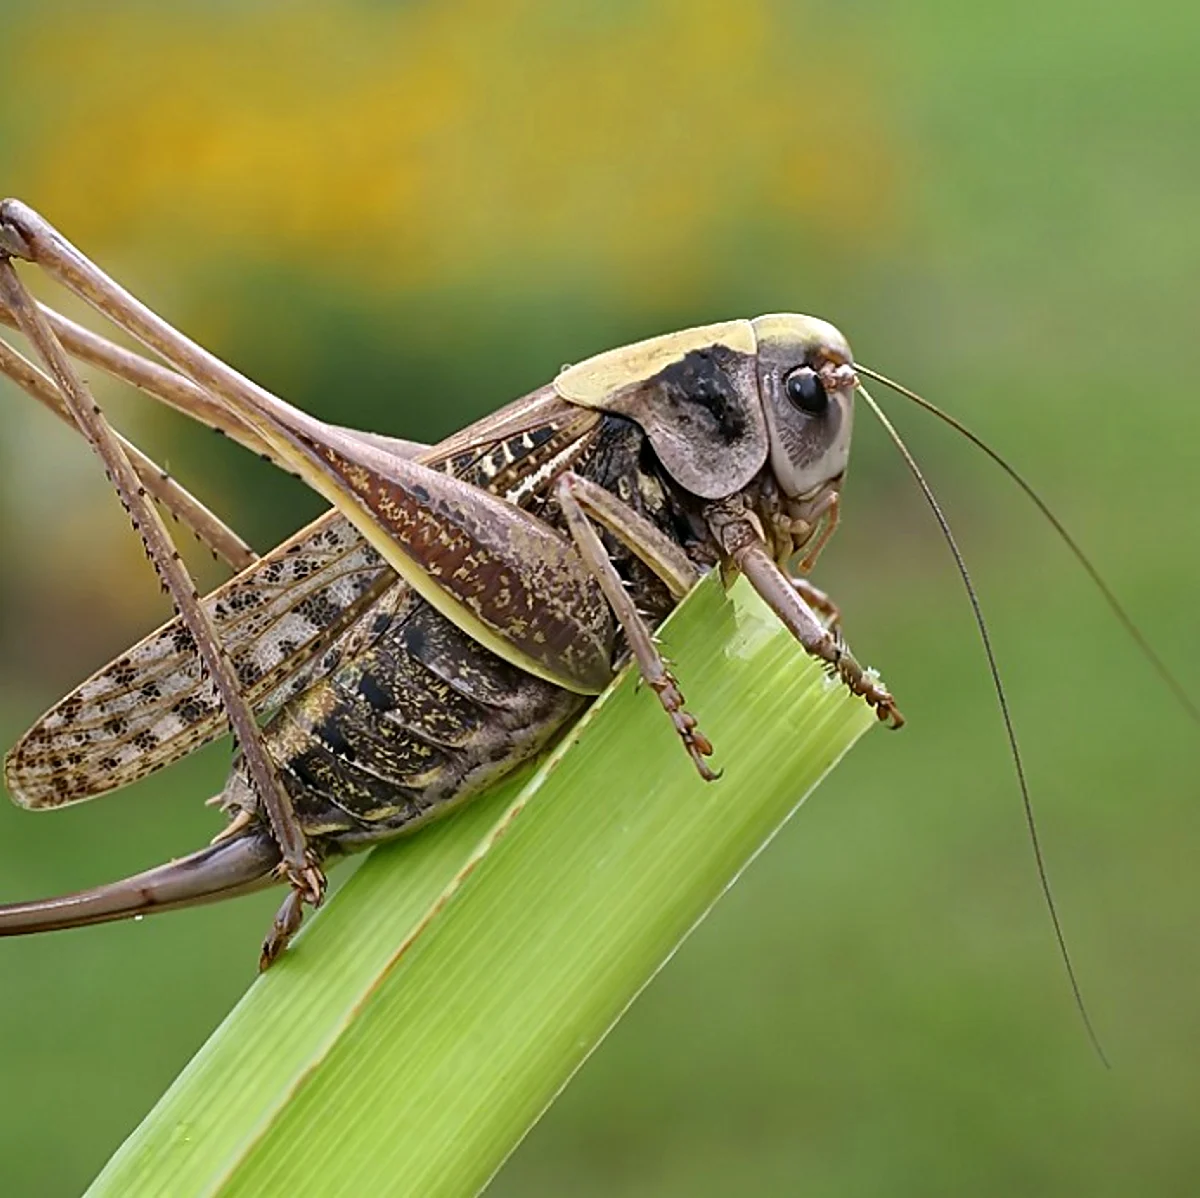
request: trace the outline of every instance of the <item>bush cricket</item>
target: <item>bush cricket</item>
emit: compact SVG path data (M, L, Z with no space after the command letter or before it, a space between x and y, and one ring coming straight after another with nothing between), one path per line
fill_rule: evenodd
M282 882L290 888L263 946L259 964L269 966L325 891L324 866L342 855L410 830L473 796L548 744L631 656L703 778L711 750L657 646L653 630L705 571L743 574L809 653L894 728L904 722L889 691L849 652L834 604L805 578L836 526L856 393L874 410L912 469L954 552L983 638L1028 814L1028 793L1006 702L975 595L948 525L912 457L860 382L860 374L889 385L946 420L996 460L1033 499L1092 576L1118 617L1195 718L1200 715L1059 522L1019 474L951 416L855 360L842 333L822 320L788 313L728 321L648 339L566 367L552 382L431 447L330 425L293 408L213 357L133 298L30 209L11 199L0 206L0 320L21 329L50 375L0 341L0 370L81 431L100 457L179 615L55 704L8 755L4 779L15 801L34 810L58 807L109 792L178 759L232 727L237 752L218 802L230 820L208 848L142 874L62 898L0 906L0 936L74 927L228 897ZM130 383L293 472L331 503L331 510L262 558L155 464L113 432L70 360L72 355ZM159 361L124 349L32 301L12 261L34 263L144 345ZM158 502L238 571L229 582L201 599L172 544L154 503ZM1078 1006L1084 1011L1052 901L1050 909Z

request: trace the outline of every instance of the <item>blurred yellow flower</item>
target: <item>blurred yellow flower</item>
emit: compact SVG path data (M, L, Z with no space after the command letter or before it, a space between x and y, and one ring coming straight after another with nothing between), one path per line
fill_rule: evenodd
M83 243L153 243L156 229L170 231L172 257L319 258L322 268L388 291L470 283L493 277L586 276L630 294L653 295L661 278L703 280L712 246L738 242L741 225L800 225L812 235L854 239L877 226L892 203L882 182L893 168L875 114L864 109L850 40L826 21L802 27L803 7L780 0L664 0L614 5L446 0L391 7L324 3L247 9L164 6L90 10L86 21L50 11L26 31L12 94L26 96L24 149L7 168L24 196Z

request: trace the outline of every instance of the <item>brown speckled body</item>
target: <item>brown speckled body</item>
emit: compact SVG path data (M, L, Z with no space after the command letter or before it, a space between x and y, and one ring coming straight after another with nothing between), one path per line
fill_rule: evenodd
M405 591L376 641L276 713L263 730L267 748L277 762L304 831L319 843L346 852L409 828L474 795L546 745L560 727L585 704L586 699L517 669L479 646L410 590ZM227 802L256 811L256 804L239 763L226 790Z
M399 581L372 606L370 635L326 675L281 705L264 726L264 740L280 771L301 824L322 857L352 851L413 828L478 793L546 746L589 700L500 660ZM606 488L704 559L701 526L691 519L660 473L641 429L620 416L584 414L591 427L576 439L571 469ZM540 450L549 462L557 439L541 428L501 441L472 461L448 457L444 467L478 486L510 494L553 527L559 524L557 505L547 496L558 468L527 486L536 473L524 459ZM607 538L609 551L641 608L657 623L671 608L666 588L615 539ZM221 797L227 810L259 816L257 801L239 760ZM618 639L612 656L624 652Z

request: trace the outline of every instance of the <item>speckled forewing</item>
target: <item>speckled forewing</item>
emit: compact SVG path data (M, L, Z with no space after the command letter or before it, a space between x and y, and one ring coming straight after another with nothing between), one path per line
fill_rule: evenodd
M91 798L128 784L186 755L228 729L214 684L204 674L190 634L177 617L80 685L45 714L11 751L5 762L5 782L14 800L29 808L56 807ZM357 646L370 629L355 626L359 616L387 590L401 584L344 518L330 512L211 594L204 601L252 707L266 711L304 688Z

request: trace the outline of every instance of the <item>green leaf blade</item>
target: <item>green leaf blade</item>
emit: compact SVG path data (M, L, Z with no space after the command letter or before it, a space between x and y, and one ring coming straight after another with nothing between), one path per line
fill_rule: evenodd
M726 775L711 785L698 779L652 696L627 676L599 701L546 761L440 824L372 854L278 966L256 984L111 1162L89 1193L324 1194L333 1176L347 1193L462 1195L482 1187L637 994L786 818L875 719L867 706L832 683L741 583L727 598L713 579L682 605L665 630L666 647Z

